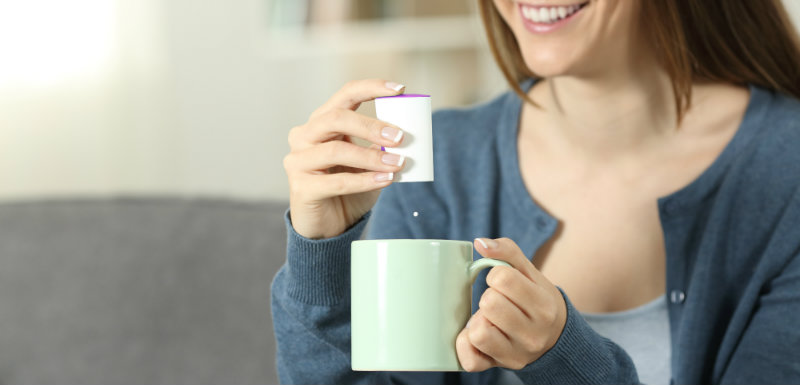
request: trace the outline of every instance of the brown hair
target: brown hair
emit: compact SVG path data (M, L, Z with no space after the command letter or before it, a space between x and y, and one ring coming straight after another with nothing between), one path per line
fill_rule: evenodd
M679 120L691 102L691 86L693 81L701 79L739 84L750 83L800 98L800 39L790 20L781 0L641 0L641 18L647 21L646 33L659 56L659 60L670 77ZM479 0L481 17L488 36L490 48L502 72L514 91L527 102L536 105L519 86L524 79L536 77L524 62L515 37L490 0Z

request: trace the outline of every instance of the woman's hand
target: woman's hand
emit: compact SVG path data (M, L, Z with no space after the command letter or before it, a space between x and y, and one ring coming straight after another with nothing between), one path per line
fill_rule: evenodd
M402 168L404 160L401 156L381 151L380 147L394 147L402 142L403 134L399 127L355 113L361 103L382 96L397 95L403 91L404 85L377 79L348 82L322 106L313 112L305 124L292 128L288 138L291 151L284 159L284 167L289 180L290 194L290 215L295 231L305 237L314 239L334 237L342 233L362 217L374 204L379 194L378 190L391 184L394 174ZM374 144L369 149L352 143L351 137L358 137Z
M482 256L505 261L515 268L500 266L492 268L487 277L488 288L481 297L478 310L457 337L456 346L459 361L466 371L482 371L496 366L517 370L536 360L554 346L560 336L566 322L566 304L559 290L538 271L513 241L507 238L495 239L477 238L474 243L475 248Z

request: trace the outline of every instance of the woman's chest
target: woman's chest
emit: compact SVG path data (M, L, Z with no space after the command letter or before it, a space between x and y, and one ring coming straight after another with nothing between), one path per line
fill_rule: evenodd
M596 196L591 199L569 199L565 197L549 200L548 208L559 220L559 225L553 236L534 254L533 263L555 284L564 289L578 310L592 312L608 312L630 309L651 301L664 293L666 272L664 240L655 199L649 202L618 199L605 196Z

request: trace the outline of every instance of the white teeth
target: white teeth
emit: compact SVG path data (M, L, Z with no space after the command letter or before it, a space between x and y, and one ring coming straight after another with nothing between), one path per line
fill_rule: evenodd
M542 22L546 23L550 23L551 19L550 18L550 14L547 8L543 7L539 9L539 16Z
M528 18L533 20L537 22L539 21L538 12L534 9L529 8L528 11Z
M553 23L570 16L581 8L580 5L574 5L566 7L565 6L553 7L542 7L536 8L523 5L521 8L523 17L537 23Z
M532 8L528 8L528 18L532 20L537 23L541 21L538 10Z

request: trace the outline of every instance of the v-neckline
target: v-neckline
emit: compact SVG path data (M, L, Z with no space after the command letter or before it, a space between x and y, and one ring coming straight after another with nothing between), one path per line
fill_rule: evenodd
M508 191L514 200L514 205L522 213L530 213L533 220L530 225L517 227L514 234L507 235L516 241L525 254L532 257L538 250L553 234L559 223L557 219L545 211L536 201L525 185L519 162L518 136L523 100L517 95L510 92L498 122L498 149L502 171L506 174L503 179L507 184L501 187ZM696 178L685 186L672 193L656 199L663 219L695 207L709 197L719 182L722 175L735 158L738 152L749 143L758 132L759 125L769 107L769 102L772 95L769 91L754 85L748 85L750 96L745 113L735 133L712 163ZM527 92L536 82L533 78L520 83L523 91Z

